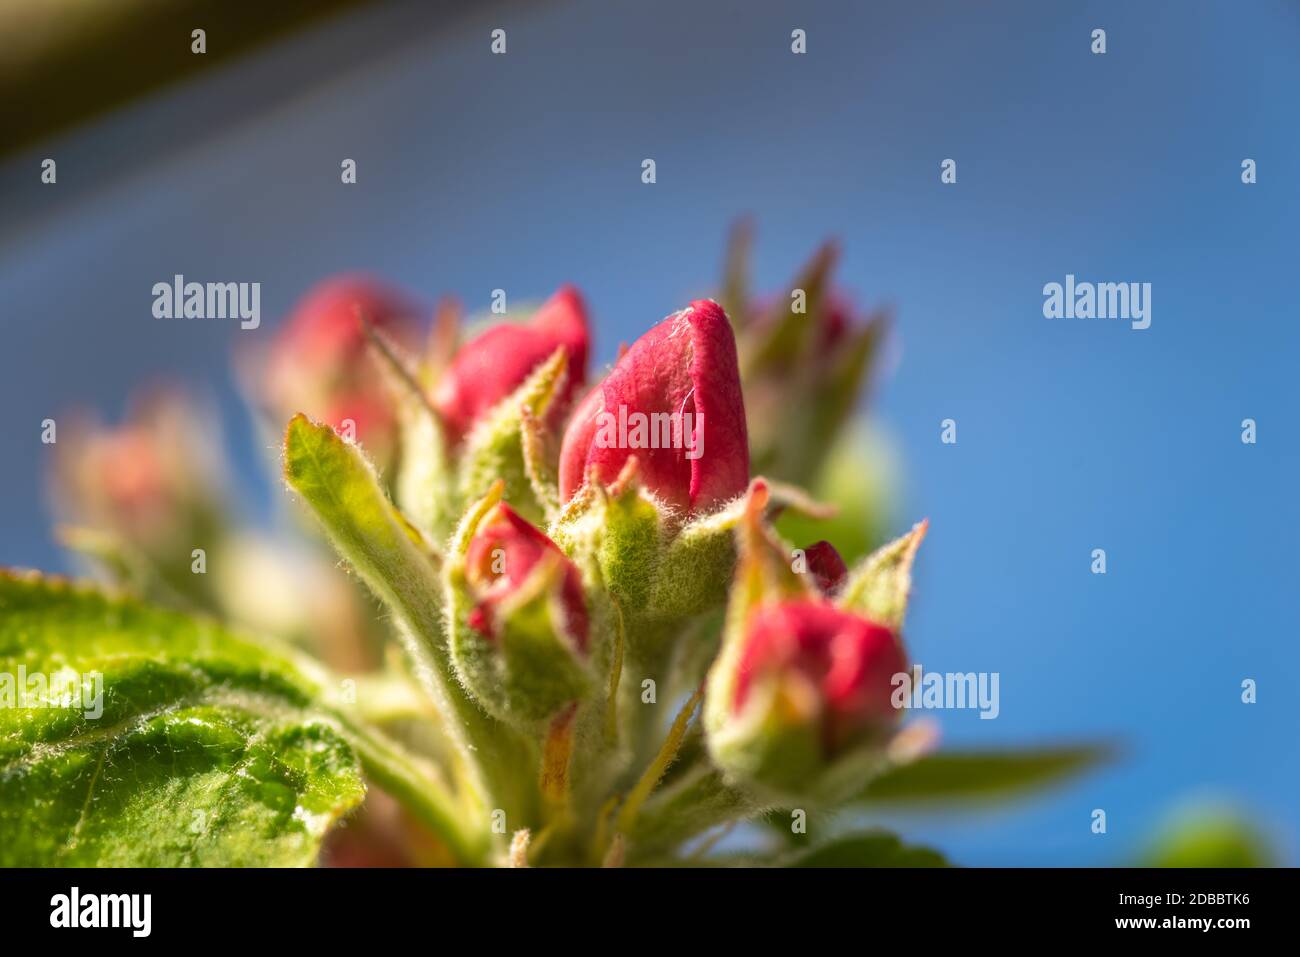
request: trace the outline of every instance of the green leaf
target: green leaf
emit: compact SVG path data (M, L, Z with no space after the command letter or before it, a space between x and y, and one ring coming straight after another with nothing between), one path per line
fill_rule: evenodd
M279 866L312 864L328 829L362 800L365 791L356 754L335 721L317 706L322 688L287 657L206 621L116 598L60 580L4 572L0 574L0 705L0 718L0 866ZM34 690L32 675L74 682L74 697L16 698L19 687ZM102 690L102 713L95 717L95 691Z
M874 830L833 839L788 861L787 866L804 868L871 867L948 867L950 863L938 852L926 847L905 845L897 836L884 831Z
M447 719L447 728L468 765L478 770L482 785L512 821L528 821L533 805L526 768L531 760L525 743L509 728L488 715L455 678L444 628L443 589L436 557L413 526L384 494L373 468L356 449L328 427L298 415L289 423L285 441L284 464L286 479L314 511L338 552L349 562L374 593L395 613L415 668Z
M1247 816L1242 809L1212 805L1193 805L1176 813L1162 825L1154 841L1142 854L1138 866L1181 868L1191 867L1216 868L1270 867L1278 864L1267 837Z
M1098 765L1112 755L1112 749L1101 745L1081 745L1068 747L999 751L939 752L896 767L872 779L855 800L859 802L884 803L990 800L1011 797L1048 786Z
M864 615L897 631L902 627L911 588L911 571L918 548L927 531L928 521L921 521L909 533L881 547L866 558L850 575L843 588L842 595L838 603L841 607Z

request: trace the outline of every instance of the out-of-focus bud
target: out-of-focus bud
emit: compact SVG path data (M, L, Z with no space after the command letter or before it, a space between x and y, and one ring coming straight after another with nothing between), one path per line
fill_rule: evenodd
M220 547L229 530L227 508L219 490L225 486L226 466L214 450L220 449L220 431L213 416L199 409L179 389L163 388L144 395L133 406L125 424L111 429L87 421L75 422L58 438L52 478L55 504L60 521L72 526L64 534L66 543L102 561L114 574L157 598L186 598L211 608L209 580L204 573L210 556Z
M453 624L451 655L464 684L487 710L517 727L534 728L591 691L589 614L580 572L545 534L497 499L499 488L471 509L455 538L447 566L448 598Z
M863 738L873 738L896 717L891 701L892 677L905 671L906 663L893 633L887 627L816 601L777 604L760 610L751 620L740 661L733 701L733 714L742 715L747 704L767 699L762 708L776 707L780 712L771 716L783 723L797 722L813 727L826 755L833 756Z
M638 461L638 482L659 501L685 516L710 512L744 492L749 479L749 448L734 336L723 309L711 300L698 300L648 331L623 355L604 382L581 401L565 434L560 456L559 483L561 502L568 502L588 479L613 484L631 456Z
M741 641L726 723L713 738L712 745L718 763L737 777L783 795L821 795L842 758L857 765L863 757L879 762L898 715L892 700L895 676L906 671L906 661L894 633L884 626L820 601L813 600L764 605L752 615ZM854 773L848 780L865 780L866 773Z
M397 343L407 345L413 340L421 309L402 294L364 275L336 276L317 285L300 300L278 332L258 377L258 392L278 425L300 411L318 419L361 443L381 469L388 464L396 448L397 421L392 398L369 351L362 319Z
M836 594L844 583L848 575L848 567L839 553L830 542L823 540L805 548L804 553L808 573L812 575L822 593L829 596Z
M584 384L589 343L589 334L586 311L582 298L573 286L565 286L540 307L527 323L496 325L471 340L458 351L434 391L433 404L442 417L447 435L453 444L460 442L485 415L522 385L532 372L561 347L567 351L567 378L561 394L553 407L556 412L566 408L571 397Z
M745 274L749 234L744 224L734 234L726 287L737 330L741 370L748 407L754 471L804 486L813 485L844 424L853 413L866 386L867 375L883 339L886 323L884 315L861 316L844 293L832 289L830 274L839 255L834 243L825 243L789 288L757 304L749 299Z
M783 557L789 553L763 522L761 496L755 498L738 531L741 557L731 594L722 650L709 673L705 719L710 754L732 783L774 801L797 799L830 804L845 798L887 764L886 747L900 715L894 699L896 676L905 672L908 664L894 625L869 618L859 607L833 604L803 576L793 571ZM864 566L861 576L883 573Z

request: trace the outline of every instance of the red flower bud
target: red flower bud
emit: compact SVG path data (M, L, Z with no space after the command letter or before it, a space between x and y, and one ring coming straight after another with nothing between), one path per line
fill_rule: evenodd
M370 362L361 317L399 342L409 341L419 309L400 293L364 275L339 276L319 283L301 299L276 335L263 376L265 395L275 415L285 418L302 411L341 430L350 417L356 425L356 438L382 461L395 442L395 418L377 368Z
M836 549L827 541L823 540L805 548L805 559L808 571L813 577L822 593L828 595L836 593L846 580L848 573L848 567Z
M565 434L560 457L560 491L563 502L572 498L592 469L601 483L614 482L630 455L639 459L639 478L654 495L688 514L708 511L745 491L749 478L748 438L734 337L724 310L711 300L699 300L650 329L633 344L602 383L581 402Z
M826 753L833 755L893 719L897 713L891 701L894 676L906 670L905 658L891 629L821 602L801 600L760 607L748 623L734 686L733 711L740 713L758 682L779 681L781 696L796 720L818 722Z
M589 622L580 574L573 564L547 536L503 503L498 503L482 520L469 544L466 556L466 578L479 602L469 615L469 624L477 631L489 637L495 632L494 614L498 605L522 586L538 563L549 558L561 563L559 600L565 616L566 632L579 652L585 652L588 644Z
M486 330L459 350L435 391L432 401L443 418L451 441L459 442L482 416L520 387L532 372L562 345L568 352L568 378L558 408L563 408L569 399L585 382L589 335L585 307L579 292L572 286L564 286L541 307L526 324L501 324Z

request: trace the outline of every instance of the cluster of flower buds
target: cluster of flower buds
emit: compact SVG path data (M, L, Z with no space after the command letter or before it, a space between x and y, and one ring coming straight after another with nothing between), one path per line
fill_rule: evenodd
M416 346L419 311L406 296L366 277L346 276L323 283L296 307L263 355L253 397L264 412L286 419L282 477L314 514L349 575L314 542L283 548L232 519L213 426L180 393L148 398L120 428L71 427L56 439L55 485L71 544L109 566L111 576L158 601L202 610L270 636L314 645L332 670L349 673L336 693L328 673L291 654L319 689L320 720L401 807L379 808L331 850L337 860L357 860L357 836L410 850L410 827L427 830L420 859L477 863L679 863L704 831L782 808L831 808L900 787L874 778L920 756L934 738L899 728L911 674L902 634L913 565L926 524L877 549L850 539L864 509L828 533L831 512L799 487L817 475L858 396L882 336L883 319L860 321L828 281L835 248L821 250L786 298L755 308L744 289L745 231L740 231L722 300L698 299L653 325L589 384L590 326L583 297L567 285L534 310L462 336L459 309L443 303L422 348ZM865 484L832 458L826 471ZM376 616L362 585L387 608Z
M882 768L900 715L890 702L894 677L908 668L900 630L920 528L850 568L827 540L793 550L772 525L782 511L822 520L827 512L787 479L807 478L852 406L880 332L880 322L858 323L827 284L832 252L824 250L796 290L803 299L756 310L731 282L732 317L716 300L698 299L652 326L589 386L590 327L583 297L567 285L534 310L462 336L458 309L439 308L424 346L416 348L418 310L405 295L366 277L346 276L318 286L295 308L264 355L256 395L264 411L289 417L284 473L361 579L387 604L441 715L447 768L515 821L550 829L553 853L599 839L602 809L616 808L621 833L633 834L638 807L670 762L703 695L701 763L738 799L737 814L791 800L834 803ZM187 471L202 458L191 423L171 429L163 409L80 450L62 476L90 524L111 527L134 547L173 554L181 543L212 538L227 521L206 474ZM673 702L689 706L670 723Z
M611 370L583 396L589 338L585 307L579 293L566 286L523 321L492 326L461 345L432 377L392 342L373 341L405 424L395 493L398 507L424 539L440 544L448 631L444 638L454 679L490 716L540 742L574 712L634 712L619 718L635 751L647 740L646 714L617 690L624 661L635 681L652 678L670 699L699 686L719 637L708 629L709 612L727 610L721 650L708 679L708 743L713 760L735 786L766 794L827 796L876 767L898 716L889 703L892 677L906 668L896 621L873 619L862 604L863 587L828 541L786 555L769 523L773 513L787 507L816 509L796 488L750 477L750 436L733 324L717 301L698 300L662 320L624 350ZM834 318L817 319L817 361L833 362L840 345L861 335Z

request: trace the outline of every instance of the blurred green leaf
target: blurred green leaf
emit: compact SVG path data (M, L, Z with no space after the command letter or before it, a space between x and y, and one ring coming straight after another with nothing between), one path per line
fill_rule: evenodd
M1095 766L1112 756L1112 749L1101 745L1081 745L1068 747L999 751L939 752L895 768L871 780L857 798L857 802L892 803L993 800L1013 797L1051 785Z
M1139 862L1140 866L1154 867L1239 868L1276 866L1277 862L1264 836L1259 829L1235 810L1215 807L1197 807L1181 813L1167 823L1152 845L1143 855Z
M787 866L805 868L868 867L948 867L950 863L938 852L926 847L905 845L897 836L884 831L875 830L835 838L786 862Z

